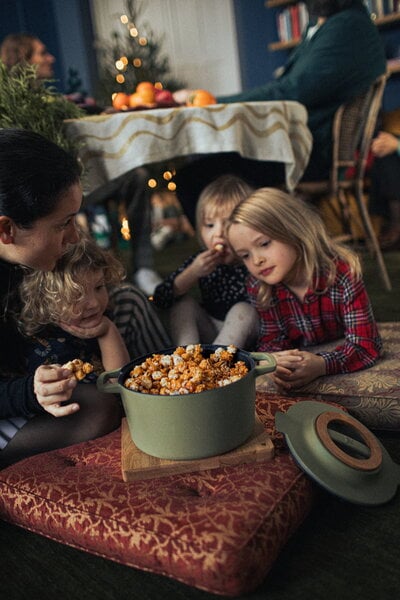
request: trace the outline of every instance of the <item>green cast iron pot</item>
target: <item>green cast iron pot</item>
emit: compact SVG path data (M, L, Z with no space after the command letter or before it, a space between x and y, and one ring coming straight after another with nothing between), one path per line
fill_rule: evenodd
M176 460L188 460L199 459L227 452L243 444L253 432L255 424L255 380L258 376L275 370L276 362L272 355L264 353L251 353L238 349L235 358L244 361L249 371L243 378L226 386L198 393L168 396L154 395L134 391L125 387L124 383L133 367L142 363L151 354L137 358L119 370L104 372L98 377L97 386L100 391L120 394L125 411L132 440L139 449L148 454L160 458ZM222 346L202 345L203 356L207 356ZM159 354L172 354L176 348L161 350ZM261 365L255 363L262 360L266 363ZM113 378L117 378L117 382L108 382Z

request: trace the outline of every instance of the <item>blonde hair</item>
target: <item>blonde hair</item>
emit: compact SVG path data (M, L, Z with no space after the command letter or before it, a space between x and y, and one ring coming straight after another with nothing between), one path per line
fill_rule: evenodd
M45 325L56 324L61 320L70 320L74 315L74 306L85 297L85 285L86 274L98 270L103 271L105 284L109 288L120 283L125 276L125 271L120 261L113 256L112 252L99 247L92 238L83 233L78 243L70 247L58 262L54 270L49 272L37 271L30 271L24 277L19 289L22 307L18 320L21 331L27 335L32 335Z
M254 193L235 208L228 222L227 231L232 224L239 223L247 226L267 236L271 239L290 245L296 251L297 259L291 275L293 279L300 272L306 279L310 287L316 277L314 291L318 290L319 277L322 272L327 278L327 287L331 286L336 276L336 259L340 259L348 264L351 274L356 278L361 278L361 267L359 258L353 251L331 239L321 218L317 213L315 209L300 199L277 189L267 187L258 189ZM258 297L259 306L267 307L269 303L271 294L271 286L261 281Z
M255 190L240 178L234 175L224 175L219 177L206 186L201 193L196 208L196 230L199 241L203 243L201 236L201 228L205 221L205 216L212 217L219 216L221 213L230 214L236 206L251 194Z

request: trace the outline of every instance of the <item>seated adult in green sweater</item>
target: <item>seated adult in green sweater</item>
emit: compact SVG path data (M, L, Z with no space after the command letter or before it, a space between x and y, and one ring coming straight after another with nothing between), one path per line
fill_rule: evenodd
M278 78L253 89L234 95L218 97L218 103L278 100L293 100L302 103L308 110L308 125L313 136L313 150L303 179L314 180L328 176L331 161L332 129L334 115L339 106L366 90L378 76L386 72L386 62L383 46L378 32L361 0L305 0L310 16L310 23L298 47L292 53ZM206 157L209 162L218 160L222 168L232 168L255 187L276 184L270 178L273 173L263 162L245 161L238 156L232 156L224 163L220 155ZM205 186L204 175L208 170L212 178L216 169L212 166L206 169L195 161L183 169L179 177L177 190L184 208L193 200L193 196L199 193L199 188L192 194L194 186L194 168L199 171L201 187Z

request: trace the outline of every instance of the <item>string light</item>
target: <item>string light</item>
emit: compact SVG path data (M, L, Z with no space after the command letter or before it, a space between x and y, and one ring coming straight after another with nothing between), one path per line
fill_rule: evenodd
M139 68L142 66L142 60L139 58L134 58L132 62L134 67Z
M151 177L148 181L148 187L152 188L156 188L157 187L157 183L156 179L152 178Z
M128 15L121 15L120 18L121 23L123 24L127 24L129 21L128 17L126 16Z
M119 73L116 77L116 79L117 83L122 84L125 82L125 78L124 75L120 74Z
M122 60L117 60L115 64L116 69L119 70L125 70L126 68L126 66Z
M126 217L123 217L122 220L121 228L120 229L121 235L124 240L129 241L131 238L130 230L128 220Z
M172 175L171 171L165 171L163 174L163 178L168 181L170 181L172 179Z
M167 186L168 190L173 191L175 191L177 186L176 186L175 182L171 181L167 184Z

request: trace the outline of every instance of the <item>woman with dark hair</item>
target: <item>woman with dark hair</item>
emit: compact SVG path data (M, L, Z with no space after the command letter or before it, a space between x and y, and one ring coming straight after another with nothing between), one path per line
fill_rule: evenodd
M24 130L0 129L0 387L0 468L27 456L104 435L117 427L120 421L119 405L112 396L99 393L94 385L79 386L69 371L57 365L40 366L32 376L24 373L22 357L23 340L13 317L18 310L18 287L24 273L28 268L46 271L52 270L69 245L77 242L80 236L74 220L81 206L82 196L79 165L69 154L39 134Z
M305 0L310 16L310 23L299 45L290 56L279 77L260 86L235 95L219 97L218 103L281 100L291 100L301 102L308 110L308 125L313 136L313 147L311 157L303 179L312 181L327 178L331 164L332 136L332 126L335 113L341 104L349 101L367 89L375 79L386 71L386 61L382 42L378 32L361 0ZM243 159L237 155L213 155L204 159L211 163L206 166L199 160L182 169L176 180L179 198L185 210L192 211L192 220L196 198L201 190L209 181L200 178L207 172L214 178L216 170L220 174L229 170L245 178L254 188L283 182L283 169L278 165L260 161L251 161Z

